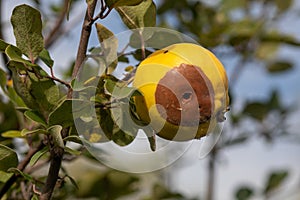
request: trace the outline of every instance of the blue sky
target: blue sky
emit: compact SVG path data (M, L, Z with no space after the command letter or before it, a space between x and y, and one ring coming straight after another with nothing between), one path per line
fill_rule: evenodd
M290 180L288 189L292 189L300 185L300 172L299 168L300 164L300 146L298 142L294 144L287 141L282 141L278 142L273 145L268 145L255 137L250 142L245 145L227 149L221 153L221 159L217 167L217 199L228 200L232 199L233 189L240 184L249 184L258 187L262 187L267 173L272 169L283 169L287 168L291 170ZM233 88L238 104L242 104L248 100L260 98L262 99L267 98L271 89L278 89L283 98L284 102L289 105L297 105L298 108L292 116L290 120L290 128L292 132L299 135L300 125L300 114L299 110L300 104L300 63L299 59L300 53L300 49L292 48L287 46L280 49L278 56L292 61L295 65L293 70L280 75L269 75L262 66L258 65L247 68L241 75L237 83ZM193 146L178 163L164 170L170 178L173 188L192 196L205 193L207 159L201 160L195 159L198 149L197 144ZM67 38L57 42L54 47L50 49L52 56L56 62L55 72L60 73L62 68L68 65L75 57L80 33L81 21L71 30ZM292 34L300 39L300 27L299 14L294 14L291 16L286 16L284 20L279 23L280 30L287 33ZM117 14L113 11L110 16L104 20L99 22L111 29L115 33L119 33L125 30ZM28 2L19 0L12 0L8 1L4 1L4 21L8 20L12 10L15 5ZM234 64L231 59L223 60L220 58L228 72L230 78ZM14 44L13 34L9 24L6 24L5 39ZM91 36L90 46L98 45L98 40L94 30ZM79 7L70 15L72 20L75 14L83 16L82 7ZM296 11L300 11L300 4L298 0L294 8ZM112 19L115 23L110 23Z

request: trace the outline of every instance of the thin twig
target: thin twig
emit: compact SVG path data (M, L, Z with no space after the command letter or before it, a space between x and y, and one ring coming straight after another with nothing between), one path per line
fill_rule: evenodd
M47 76L45 77L60 83L64 85L69 89L71 89L71 87L70 83L69 83L54 76Z
M97 2L98 1L94 0L87 9L84 21L82 27L81 35L75 63L74 69L72 75L72 79L74 79L76 78L81 67L86 57L86 53L88 45L88 43L90 35L93 22L94 22L90 15L94 14L94 12L96 5Z

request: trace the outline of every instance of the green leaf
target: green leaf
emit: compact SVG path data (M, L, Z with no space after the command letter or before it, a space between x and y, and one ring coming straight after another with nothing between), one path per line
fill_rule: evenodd
M11 18L11 22L12 24L17 45L26 56L32 61L36 59L40 53L44 48L44 42L42 34L42 26L41 15L39 11L27 5L23 4L14 8Z
M36 65L27 60L22 57L22 53L20 49L12 45L8 45L5 51L6 55L10 58L10 60L25 64L25 65L30 66L34 66ZM24 69L25 69L25 66L21 66L20 64L19 68Z
M97 23L95 25L97 30L98 38L101 45L104 56L105 63L107 70L108 74L111 74L116 67L118 62L117 49L118 51L118 40L111 31L101 24Z
M7 43L1 39L0 40L0 52L5 52L5 50L9 44Z
M112 118L114 122L112 140L119 145L122 146L130 144L134 139L138 131L138 128L135 123L133 119L132 120L131 112L129 104L129 98L127 99L122 99L122 101L118 101L117 105L112 107L111 110Z
M50 68L52 68L54 63L54 62L50 55L48 51L44 48L41 52L40 51L39 58Z
M156 22L156 7L152 0L145 0L139 4L135 6L123 6L116 8L117 11L121 17L122 20L127 27L131 29L135 29L145 27L151 27L155 26Z
M29 165L32 166L36 164L39 159L49 151L49 147L44 147L43 149L35 153L30 160Z
M72 142L83 145L82 139L78 136L76 135L72 135L65 137L63 140L65 141Z
M5 71L3 71L0 67L0 85L1 89L5 92L7 89L6 90L7 79L7 75Z
M248 200L252 195L253 197L253 190L251 188L244 186L242 187L241 187L237 190L235 195L237 200Z
M114 8L122 6L134 6L139 4L144 0L105 0L106 5L111 8Z
M70 148L66 146L64 148L65 152L69 153L69 154L77 156L81 155L81 152L77 150Z
M48 122L50 126L55 125L60 125L63 127L68 127L73 125L74 124L74 120L83 116L92 116L92 106L90 102L76 99L71 100L67 99L68 100L64 100L61 104L60 103L54 111L50 113Z
M273 73L279 73L288 71L292 69L293 68L293 64L292 63L288 61L280 60L281 61L277 61L272 63L267 66L267 68L268 72Z
M35 181L33 177L28 174L27 174L16 168L11 168L7 171L15 174L19 174L20 175L27 180L34 183Z
M48 134L48 132L44 129L38 129L30 130L24 129L21 131L21 135L24 136L30 134Z
M35 66L30 72L25 69L23 64L19 62L10 61L8 65L12 72L12 76L14 87L17 93L22 99L27 106L32 109L39 111L45 118L48 114L58 102L60 98L59 90L58 86L54 82L54 81L49 78L43 77L46 72L41 68L39 66Z
M9 168L16 167L18 164L18 158L16 152L12 149L4 145L0 144L0 171L2 171L6 172Z
M7 86L7 90L5 92L8 97L9 97L10 101L14 103L18 108L26 108L26 105L23 100L17 93L15 89L11 86Z
M63 130L62 126L58 125L54 125L50 127L47 130L51 136L52 136L54 140L54 144L55 144L60 147L63 148L64 148L64 144L61 134L62 128Z
M19 138L23 137L23 134L22 136L21 131L17 130L10 130L8 131L7 131L1 134L2 137L9 138Z
M284 170L278 170L280 171L276 171L270 174L266 183L265 190L264 188L264 193L266 194L276 189L281 186L288 176L288 171Z
M11 177L12 177L13 173L9 173L2 171L0 171L0 182L3 183L7 182Z
M251 103L248 103L245 107L243 113L244 113L260 121L261 121L265 118L269 111L269 109L266 104L259 102L255 102Z
M129 98L136 90L136 88L130 87L128 87L121 82L116 82L110 79L106 79L108 80L105 80L104 88L106 93L112 96L114 97L112 98L118 99Z
M135 137L130 134L127 133L121 129L118 128L117 130L114 130L114 135L113 133L112 139L114 142L120 146L124 146L128 145L133 141Z
M24 114L27 118L32 120L33 121L38 123L44 126L45 128L47 125L47 124L43 118L40 114L39 112L32 110L28 110L24 112Z

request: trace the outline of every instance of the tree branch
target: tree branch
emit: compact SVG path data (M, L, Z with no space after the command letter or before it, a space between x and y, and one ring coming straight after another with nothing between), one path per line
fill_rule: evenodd
M46 49L50 47L54 42L60 34L59 34L63 23L67 12L69 8L70 0L65 0L64 3L63 8L58 18L57 19L56 23L46 38L44 44L45 42L45 47Z
M56 183L59 177L59 173L64 153L64 149L54 144L51 144L53 138L49 137L48 140L50 142L50 149L51 161L49 171L47 177L46 183L42 191L40 198L42 200L47 200L51 199L52 194L54 190ZM81 36L76 59L75 64L72 75L72 79L75 79L86 57L86 53L89 39L93 22L92 16L94 15L95 8L98 0L94 0L93 2L88 4L88 7L86 11L85 17L82 28ZM61 133L63 138L67 136L70 128L64 128ZM72 98L72 90L73 89L69 88L67 98Z
M84 22L83 22L81 34L80 41L77 53L77 55L74 68L72 75L72 79L75 79L86 57L86 53L88 45L88 43L91 31L92 25L94 21L92 17L94 14L95 9L97 1L95 0L91 3L90 3L87 9L85 16Z
M42 193L40 197L41 200L46 200L51 199L51 197L57 181L59 177L59 173L63 157L64 153L64 149L60 147L54 145L50 150L51 160L49 171L47 177L46 183L42 191Z

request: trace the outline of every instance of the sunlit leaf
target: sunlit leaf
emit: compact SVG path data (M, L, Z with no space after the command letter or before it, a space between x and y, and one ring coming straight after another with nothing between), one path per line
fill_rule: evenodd
M50 127L47 130L51 136L52 136L54 140L53 140L56 145L62 148L64 148L64 143L61 135L62 127L63 126L58 125L54 125Z
M0 171L0 183L5 183L12 177L13 173L9 173L2 171Z
M32 120L33 121L38 123L44 126L45 128L47 125L47 124L42 116L36 111L32 110L28 110L24 112L24 114L27 118Z
M2 171L6 172L9 168L16 167L18 164L18 158L16 152L12 149L4 145L0 144L0 171Z
M99 41L101 45L103 52L106 65L107 69L107 71L109 74L113 72L113 71L116 67L118 62L117 54L118 48L118 40L111 31L101 24L97 23L96 22L96 27Z
M20 175L27 180L31 182L35 182L34 178L30 175L25 173L20 170L16 168L11 168L7 171L15 174L19 174Z
M21 131L21 135L24 136L31 134L48 134L47 130L43 129L38 129L30 130L24 129Z
M105 82L104 86L106 93L113 96L114 98L118 99L127 98L125 97L130 97L131 95L136 89L132 87L128 87L121 82L116 82L110 79L106 79Z
M47 66L51 68L52 67L53 67L54 62L50 55L48 51L44 48L41 52L40 51L39 57Z
M1 39L0 40L0 52L5 52L5 50L9 44L7 43Z
M25 64L26 65L31 66L35 66L35 65L22 57L22 53L20 49L12 45L8 45L5 51L6 55L10 58L10 60ZM19 66L19 68L25 69L25 67L23 66Z
M49 147L44 147L43 149L35 153L30 160L30 161L29 165L32 166L36 164L40 158L44 155L49 151Z
M128 28L133 29L144 27L150 27L155 26L156 22L156 9L155 5L152 0L144 0L143 2L135 6L123 6L116 8L116 9L120 15L124 23Z
M17 45L21 50L23 54L27 55L31 61L35 60L43 49L44 47L44 43L42 33L42 26L41 15L39 11L27 5L23 4L18 6L14 8L11 18L11 23L12 23Z
M2 137L9 138L19 138L23 137L21 133L21 131L17 130L11 130L7 131L1 134Z

